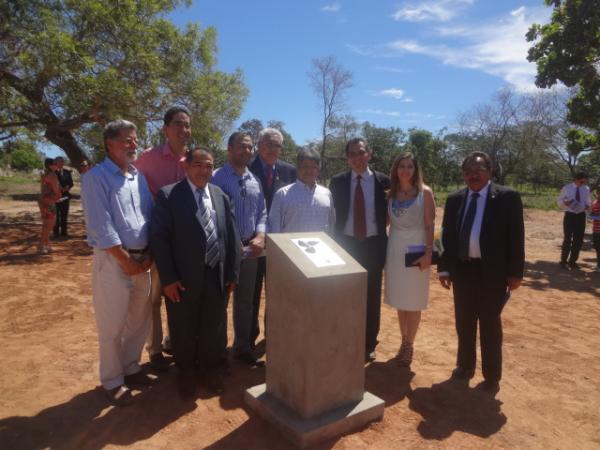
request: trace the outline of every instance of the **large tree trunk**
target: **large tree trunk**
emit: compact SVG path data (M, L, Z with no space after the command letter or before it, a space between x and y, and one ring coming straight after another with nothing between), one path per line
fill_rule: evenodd
M50 126L46 129L45 136L48 140L62 149L65 153L74 167L79 171L80 164L86 157L84 152L70 131L62 130L55 126Z

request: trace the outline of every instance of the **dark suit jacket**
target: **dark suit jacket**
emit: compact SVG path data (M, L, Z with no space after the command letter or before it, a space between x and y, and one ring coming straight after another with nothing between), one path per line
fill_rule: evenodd
M150 231L152 252L156 262L162 285L165 286L179 280L186 289L182 294L184 299L198 297L202 289L203 272L205 265L206 236L202 227L196 217L198 206L186 177L179 182L164 187L158 192L152 218ZM221 289L224 291L225 284L229 282L238 282L241 244L234 218L233 207L227 196L220 188L209 183L208 187L217 218L217 228L220 244Z
M482 272L485 283L491 288L498 289L506 287L506 277L522 278L524 271L524 233L523 210L520 195L515 191L506 187L491 183L487 198L482 224L480 238L480 246L482 258ZM438 265L438 272L448 272L452 280L458 259L458 241L460 228L468 192L467 187L448 196L444 211L442 240L444 248L444 252Z
M329 188L332 194L334 206L336 214L336 223L334 228L336 237L342 236L348 217L350 209L351 191L351 170L332 176ZM390 188L390 180L388 176L380 172L373 171L374 175L375 213L379 244L376 249L379 252L382 266L384 264L387 240L386 227L387 204L385 191Z
M73 181L71 171L63 168L62 171L62 175L58 170L55 172L57 176L62 193L62 188L66 187L70 187L72 188L74 184ZM71 194L70 193L66 193L66 195L70 198L71 198Z
M270 210L273 196L276 191L282 187L295 182L297 177L297 172L294 166L282 160L277 160L275 164L275 172L273 175L273 183L271 189L268 188L267 183L266 176L263 170L262 164L258 155L256 155L248 166L250 170L260 181L264 195L268 213Z

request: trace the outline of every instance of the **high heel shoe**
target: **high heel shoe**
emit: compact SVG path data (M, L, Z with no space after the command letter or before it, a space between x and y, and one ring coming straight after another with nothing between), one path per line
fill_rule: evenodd
M413 357L413 352L414 352L412 343L402 343L401 347L397 355L398 360L398 364L403 367L410 367Z

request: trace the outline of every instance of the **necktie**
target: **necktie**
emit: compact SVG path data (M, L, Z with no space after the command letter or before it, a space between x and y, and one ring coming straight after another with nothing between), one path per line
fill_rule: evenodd
M469 256L469 244L471 232L477 208L477 200L480 194L475 192L476 193L471 194L471 199L459 233L459 247L458 256L460 260L467 260Z
M363 190L361 184L361 178L362 178L359 174L356 178L357 184L355 191L354 200L353 210L354 216L354 237L359 240L364 240L366 237L366 219L365 208L364 195Z
M219 260L219 252L218 239L215 226L211 216L211 212L206 206L203 199L204 195L204 188L198 188L199 198L197 217L206 235L206 251L205 260L206 264L213 268Z
M266 179L268 188L271 189L273 185L273 169L271 165L267 165L266 168Z
M576 187L575 201L576 200L579 204L581 201L580 192L579 187Z

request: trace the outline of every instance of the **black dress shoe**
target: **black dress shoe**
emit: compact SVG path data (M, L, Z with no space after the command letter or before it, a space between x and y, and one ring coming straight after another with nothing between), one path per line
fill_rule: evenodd
M155 375L147 374L141 370L134 374L124 376L124 381L127 386L136 387L146 387L154 385L159 380Z
M580 268L579 264L578 264L575 262L569 262L568 265L571 269L574 269L579 270Z
M219 370L211 370L213 371L206 372L201 375L199 380L201 386L207 389L210 393L215 394L220 394L224 392L224 373Z
M500 388L499 383L498 381L484 380L483 382L479 383L476 387L476 389L489 393L489 394L494 395L499 392Z
M170 363L164 356L162 353L157 353L150 356L150 365L152 369L158 372L164 373L168 371Z
M234 355L234 359L249 365L253 367L263 367L265 366L265 362L255 357L252 353L248 352L249 353L242 353Z
M474 375L474 371L472 370L467 370L459 366L455 368L452 372L451 378L453 379L460 380L464 380L466 381L471 379Z

